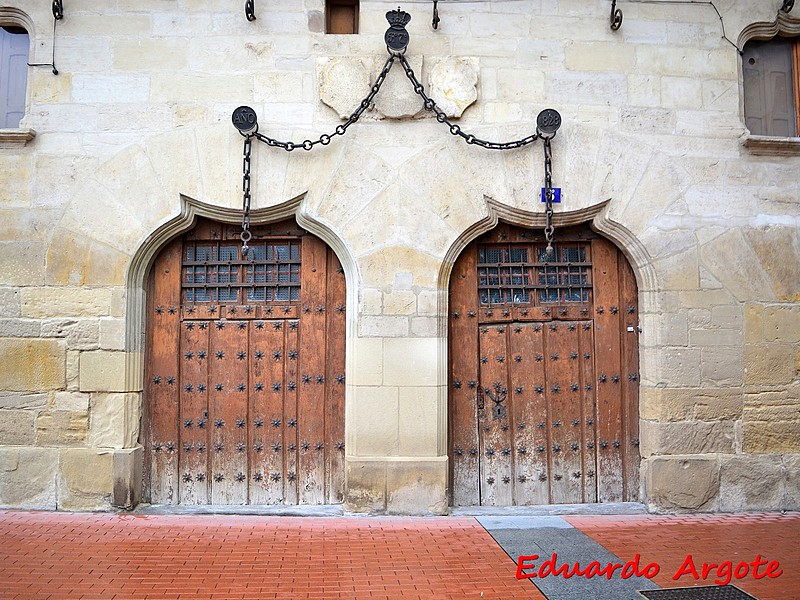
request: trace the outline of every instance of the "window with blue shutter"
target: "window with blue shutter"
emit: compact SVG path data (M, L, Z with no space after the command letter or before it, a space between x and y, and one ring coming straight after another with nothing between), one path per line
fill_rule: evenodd
M28 33L22 28L14 26L0 26L0 128L7 129L19 128L20 121L25 113L29 41Z

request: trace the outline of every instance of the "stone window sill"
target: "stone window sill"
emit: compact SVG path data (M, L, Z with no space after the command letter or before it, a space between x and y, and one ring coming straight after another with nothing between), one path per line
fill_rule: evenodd
M781 156L795 156L800 155L800 137L775 137L751 135L747 135L743 140L743 146L749 150L754 155Z
M19 148L23 147L37 135L33 129L0 129L0 148Z

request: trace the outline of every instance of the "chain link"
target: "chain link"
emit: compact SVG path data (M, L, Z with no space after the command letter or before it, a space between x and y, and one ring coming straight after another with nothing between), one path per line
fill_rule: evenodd
M417 78L411 66L403 54L390 54L369 92L356 109L343 124L338 125L332 134L323 134L316 140L307 139L300 143L278 140L256 132L244 135L243 182L243 214L241 239L243 244L242 249L243 259L249 251L248 243L252 236L250 229L250 210L251 198L250 185L251 155L252 139L255 138L269 146L281 148L289 152L301 148L309 152L316 145L328 145L335 136L342 136L352 124L358 121L365 111L371 107L396 59L402 64L405 74L412 84L415 93L422 98L424 110L434 113L437 122L447 125L451 134L460 137L468 144L494 150L509 150L516 149L529 145L541 137L544 143L546 224L544 232L547 243L545 260L553 260L554 252L552 244L554 231L553 218L552 158L550 140L554 136L535 133L520 139L507 142L498 142L483 140L470 133L464 132L459 125L451 122L444 111L425 93L424 87Z
M282 148L288 152L301 148L309 152L315 146L319 144L324 145L328 145L334 137L343 135L350 126L359 120L365 111L372 106L375 97L379 91L397 57L394 55L390 55L384 65L366 97L362 100L357 108L349 117L346 122L336 127L333 133L329 134L322 134L318 139L314 140L307 139L300 143L281 141L256 132L255 137L270 146Z
M423 100L423 107L427 110L434 113L438 122L447 125L451 134L459 136L465 140L467 144L474 144L488 149L501 150L517 149L527 145L535 141L539 138L538 132L521 139L508 142L499 142L487 141L476 137L475 135L464 132L459 125L452 123L448 118L444 111L437 106L434 100L428 97L424 91L424 87L418 80L415 75L411 66L403 54L399 58L404 69L406 75L413 85L414 90Z
M250 229L251 191L251 163L252 135L245 136L243 152L243 188L242 231L240 235L242 242L242 259L246 258L249 250L248 243L252 236Z
M554 192L552 186L552 162L550 136L543 136L544 156L545 178L546 225L544 229L545 238L547 242L547 246L545 251L547 260L552 260L554 257L554 250L552 245L554 232L553 219L553 200Z

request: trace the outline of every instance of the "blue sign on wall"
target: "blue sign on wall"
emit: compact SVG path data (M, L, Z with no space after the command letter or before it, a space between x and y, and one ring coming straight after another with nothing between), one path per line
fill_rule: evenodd
M561 188L551 188L553 192L553 203L561 203ZM541 188L541 202L546 204L545 188Z

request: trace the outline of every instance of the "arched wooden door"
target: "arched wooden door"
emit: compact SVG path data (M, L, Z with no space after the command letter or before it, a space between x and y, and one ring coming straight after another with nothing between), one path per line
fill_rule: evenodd
M145 495L153 504L322 504L342 502L344 482L345 277L337 257L322 241L299 228L293 220L254 228L249 254L243 259L238 227L201 220L195 228L170 244L157 257L150 276L147 309L147 346L143 443L145 451Z
M449 446L452 504L456 506L613 502L637 500L639 487L638 414L638 318L636 282L629 263L614 245L586 228L558 230L554 261L545 261L545 245L542 233L502 224L468 246L455 263L450 285L449 348Z

